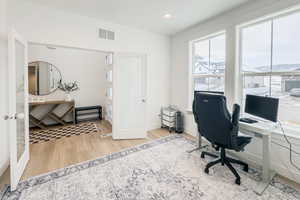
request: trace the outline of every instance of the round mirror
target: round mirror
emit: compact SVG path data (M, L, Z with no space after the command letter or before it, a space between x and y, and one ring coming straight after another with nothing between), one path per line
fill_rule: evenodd
M37 61L29 63L28 68L28 75L29 93L33 95L47 95L52 93L58 89L59 83L60 83L62 79L61 74L57 67L56 67L50 63L42 61Z

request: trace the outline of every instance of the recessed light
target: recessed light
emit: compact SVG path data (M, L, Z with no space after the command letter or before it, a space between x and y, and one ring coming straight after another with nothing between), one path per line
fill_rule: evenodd
M170 14L165 14L163 17L166 19L168 19L172 18L172 15Z

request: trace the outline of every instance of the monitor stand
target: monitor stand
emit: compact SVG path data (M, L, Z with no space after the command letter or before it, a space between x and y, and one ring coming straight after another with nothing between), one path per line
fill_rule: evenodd
M240 121L246 123L253 124L258 122L259 121L248 118L240 118Z

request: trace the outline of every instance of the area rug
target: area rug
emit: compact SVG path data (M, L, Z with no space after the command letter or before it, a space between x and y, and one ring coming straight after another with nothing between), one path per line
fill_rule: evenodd
M62 138L85 134L95 133L101 131L94 122L88 122L86 123L82 123L74 125L68 125L55 128L52 128L40 130L30 131L30 144L34 144L44 142L61 139Z
M218 165L211 169L209 175L205 174L203 170L208 161L200 158L199 152L195 152L191 154L186 152L196 145L194 142L179 135L174 135L163 138L116 153L94 160L65 168L54 172L29 179L19 184L17 191L13 192L7 192L4 197L4 200L11 200L15 199L26 200L257 200L300 200L300 193L291 187L280 182L280 179L275 178L261 197L254 192L255 184L260 180L259 174L256 170L250 169L250 173L246 173L239 169L242 180L241 186L234 184L234 177L229 170L225 167Z

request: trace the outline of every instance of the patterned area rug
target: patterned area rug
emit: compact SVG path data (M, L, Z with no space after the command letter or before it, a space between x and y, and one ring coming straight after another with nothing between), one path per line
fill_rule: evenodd
M211 169L209 175L205 174L203 170L208 161L201 159L198 151L188 155L186 151L191 149L197 144L179 135L173 135L141 145L91 161L72 166L47 174L32 178L19 184L17 191L12 193L7 192L4 197L5 200L19 199L24 200L114 200L267 200L300 200L300 192L280 182L279 178L274 178L271 184L262 196L258 196L254 191L255 186L259 180L259 173L252 168L248 174L239 169L242 180L241 187L234 184L234 177L229 170L225 167L218 165Z
M45 129L43 130L30 131L30 144L34 144L44 142L60 139L65 137L69 137L77 135L87 134L99 132L100 130L95 123L91 122L87 122L89 123L79 123L81 124L63 126L56 128Z

